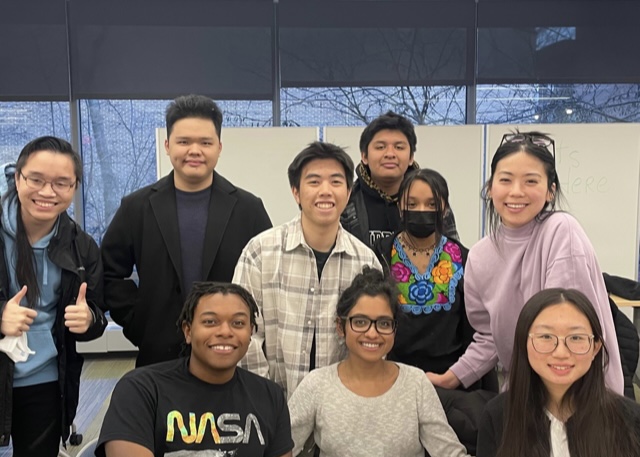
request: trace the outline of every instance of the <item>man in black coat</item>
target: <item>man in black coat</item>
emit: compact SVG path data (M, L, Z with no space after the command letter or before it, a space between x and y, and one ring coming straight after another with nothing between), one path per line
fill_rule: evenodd
M123 198L122 202L103 238L102 253L105 275L105 303L115 321L123 327L125 336L139 348L137 366L175 359L179 356L184 338L176 324L182 305L194 281L213 281L230 282L241 251L251 238L272 226L262 201L251 193L238 188L214 171L222 149L220 138L222 112L212 100L204 96L190 95L176 98L167 108L166 116L167 138L165 148L174 170L166 177ZM132 276L135 266L137 281Z
M417 138L414 127L410 120L390 111L373 120L362 132L359 144L362 159L356 168L357 179L353 186L347 206L341 216L341 226L370 247L374 247L377 240L391 235L400 228L400 216L398 206L399 190L405 176L412 171L420 168L414 159L417 143ZM459 240L453 212L449 209L444 217L444 234L449 238Z

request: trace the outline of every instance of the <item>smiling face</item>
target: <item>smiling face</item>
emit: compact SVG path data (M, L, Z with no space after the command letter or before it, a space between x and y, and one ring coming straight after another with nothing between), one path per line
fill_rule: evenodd
M212 295L206 295L200 298L194 310L192 324L184 323L183 328L186 342L191 345L191 354L189 364L189 369L192 374L203 381L214 384L220 384L228 381L233 377L237 364L246 353L251 339L252 330L250 320L250 313L248 305L237 295L216 293Z
M559 339L558 345L553 352L545 354L538 353L533 346L532 338L528 338L527 347L528 360L531 367L540 377L545 386L553 398L560 399L564 395L571 385L585 375L591 366L594 358L602 346L600 342L593 342L589 351L585 354L577 355L569 351L563 341ZM582 313L573 304L565 303L550 306L541 311L533 322L529 332L535 334L552 334L562 338L568 335L582 334L593 335L592 328L586 316Z
M548 188L548 179L542 162L535 157L525 152L516 152L505 157L498 162L489 191L494 207L504 225L510 228L518 228L530 222L540 213L547 203L553 199L554 185L551 192Z
M193 118L184 118L174 123L170 136L165 142L165 148L174 169L174 181L176 188L184 191L193 192L205 189L211 185L213 178L213 173L222 149L222 144L216 131L213 121L209 119Z
M337 230L340 216L344 210L348 201L349 193L344 167L335 159L317 159L309 162L302 169L299 189L292 188L292 192L296 201L301 208L303 230L309 230L328 229Z
M60 214L68 209L73 199L77 180L72 158L67 154L44 150L30 154L21 170L15 174L15 180L18 196L21 206L22 219L27 229L34 227L52 227ZM28 183L27 178L31 182L46 181L41 190L34 189ZM52 183L58 183L57 187L65 187L60 185L67 185L66 190L53 191Z
M396 189L389 192L396 193L409 166L413 164L413 158L408 140L404 133L399 130L394 130L384 129L376 133L369 144L366 153L362 152L361 157L363 163L369 166L372 180L384 190L391 189Z
M381 295L374 296L362 295L356 302L349 312L347 317L344 321L344 330L342 321L338 323L338 333L345 338L345 342L349 352L349 357L372 363L379 362L389 353L393 346L395 339L395 333L389 334L380 334L376 329L376 325L372 323L371 327L364 333L355 332L352 328L348 318L355 317L363 317L372 320L389 319L393 320L394 318L388 299Z

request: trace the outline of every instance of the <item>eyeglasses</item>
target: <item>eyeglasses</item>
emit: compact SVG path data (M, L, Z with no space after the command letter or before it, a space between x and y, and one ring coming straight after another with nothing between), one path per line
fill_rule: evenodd
M397 324L396 320L389 318L380 318L376 320L371 319L365 316L352 316L344 318L349 321L351 329L355 332L360 333L365 333L374 325L377 332L382 335L394 334Z
M554 140L546 136L542 135L533 134L525 133L509 133L504 135L503 136L500 145L501 146L505 143L519 143L528 142L536 146L543 147L552 154L555 159L555 144Z
M21 171L20 176L24 179L28 187L34 190L39 190L43 189L46 184L50 184L54 192L58 194L68 193L76 184L76 182L70 182L67 180L58 180L48 181L41 178L29 176L25 176Z
M591 349L592 343L594 339L594 335L582 334L573 334L562 337L553 334L543 333L533 333L528 335L532 341L533 347L538 353L545 354L552 353L557 347L559 343L559 340L562 340L569 351L574 354L581 355L588 353Z

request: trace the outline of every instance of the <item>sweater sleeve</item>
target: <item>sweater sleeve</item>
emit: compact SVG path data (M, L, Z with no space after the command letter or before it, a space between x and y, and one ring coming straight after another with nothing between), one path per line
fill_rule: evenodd
M305 443L314 431L315 427L316 403L316 393L323 389L317 385L316 378L318 378L315 373L311 373L305 377L294 391L288 403L291 423L291 432L294 443L293 455L296 456L303 450Z
M465 267L464 284L465 307L469 322L475 330L473 340L464 353L450 368L463 385L467 387L477 381L496 366L498 358L494 340L490 325L490 315L480 297L480 276L474 261L474 253L472 248Z
M609 388L620 395L624 395L624 382L620 355L613 318L603 277L597 262L593 248L583 230L574 219L567 216L564 222L559 224L551 237L549 260L543 286L544 289L558 287L576 289L583 293L593 305L602 326L603 336L609 355L609 361L605 374L606 383Z
M448 422L440 401L438 396L433 386L426 376L419 374L420 391L418 397L418 409L419 431L420 440L422 444L431 456L435 457L444 456L450 457L467 456L466 450L460 442Z

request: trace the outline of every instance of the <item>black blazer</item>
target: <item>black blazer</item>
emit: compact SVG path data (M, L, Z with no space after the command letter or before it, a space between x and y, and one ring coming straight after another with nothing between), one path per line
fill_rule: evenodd
M123 326L124 334L139 350L137 362L138 366L174 359L179 356L184 340L182 332L176 325L182 306L182 263L174 181L172 171L168 176L123 198L121 204L103 238L102 252L105 274L105 303L115 321ZM248 192L236 187L214 171L204 244L202 277L210 281L230 282L238 259L244 247L251 238L272 226L261 199ZM138 281L130 279L135 265Z

